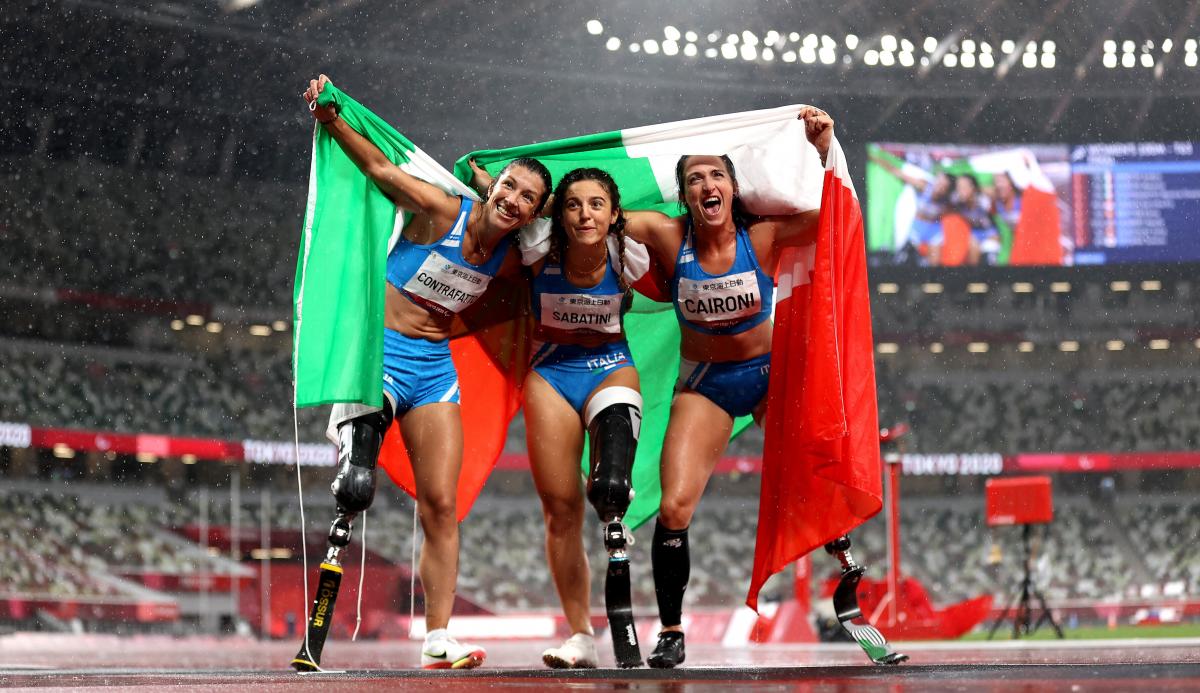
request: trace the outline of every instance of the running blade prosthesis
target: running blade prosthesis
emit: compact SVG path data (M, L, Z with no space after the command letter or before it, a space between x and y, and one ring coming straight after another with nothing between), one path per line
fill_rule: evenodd
M625 527L620 521L606 524L604 540L609 556L605 588L605 603L617 666L621 668L635 668L643 665L632 610L630 568L626 547L628 538Z
M316 593L306 627L305 639L301 643L299 651L290 664L299 672L311 672L320 670L319 663L332 621L333 614L343 574L343 570L338 560L341 550L347 546L350 540L352 515L339 514L330 529L329 538L330 547L325 559L321 564Z
M848 536L842 536L825 546L826 551L838 559L842 567L841 576L833 597L833 605L840 624L853 640L856 641L875 665L894 665L908 660L908 656L894 651L881 632L866 621L859 606L857 595L857 588L866 568L857 564L850 553L851 542Z

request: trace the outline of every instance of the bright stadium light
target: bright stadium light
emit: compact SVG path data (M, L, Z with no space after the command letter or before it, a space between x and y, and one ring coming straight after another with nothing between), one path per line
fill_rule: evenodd
M1122 340L1114 339L1106 342L1106 349L1110 351L1120 351L1125 348L1125 344Z
M1050 289L1053 293L1066 293L1071 291L1071 283L1064 281L1058 281L1051 283Z
M936 49L938 45L938 40L934 37L929 36L925 38L923 42L923 46L924 50L928 53L933 53Z
M724 43L721 48L721 55L725 58L730 60L736 58L738 54L738 51L735 45L731 43Z
M650 55L656 55L659 51L659 45L657 41L653 39L647 39L642 42L642 47L645 52Z
M1051 69L1055 67L1056 61L1055 54L1051 53L1044 53L1041 58L1041 64L1043 68L1047 69Z
M641 48L640 44L636 43L631 43L628 47L630 52L636 54L640 52Z
M836 41L829 35L823 34L820 38L822 48L835 49L837 45Z
M979 63L982 68L989 69L994 66L994 59L991 53L984 53L979 56Z
M900 44L900 48L902 51L913 52L915 48L913 43L907 39L901 39Z
M988 54L992 53L992 47L989 42L983 41L980 47L981 53Z
M830 65L834 63L836 59L836 53L830 49L822 48L819 52L819 56L820 60L823 64Z
M1117 49L1117 45L1115 41L1110 39L1104 41L1104 53L1115 53Z
M798 42L800 39L800 33L792 31L788 37L791 42Z
M759 42L758 37L754 34L748 30L742 31L742 42L747 45L753 46L757 46Z
M863 56L864 63L869 66L874 66L878 64L879 58L878 52L874 49L868 49Z
M1168 38L1163 41L1162 45L1162 49L1163 53L1170 53L1173 48L1173 43L1172 39Z
M679 51L678 42L671 40L664 40L661 46L662 51L665 55L672 56L676 55Z
M961 50L966 53L971 53L975 52L975 42L971 39L966 39L961 42Z
M877 284L877 293L882 294L897 294L899 290L898 284L890 282Z
M1149 348L1155 350L1165 350L1170 348L1170 341L1167 339L1154 339L1149 341Z
M698 51L697 46L693 43L689 43L684 46L683 50L683 54L688 57L695 57Z
M978 354L987 353L989 350L989 344L985 342L970 342L967 346L968 352Z
M217 334L223 331L223 325L218 322L210 322L205 325L206 331L210 333Z
M615 51L620 49L621 45L621 40L616 37L610 37L606 43L606 48L611 51Z
M699 39L698 34L694 31L686 31L685 37L686 41L694 43Z
M678 41L681 37L679 30L673 26L669 25L664 28L664 35L666 39L673 41Z
M1152 55L1148 53L1142 53L1140 60L1143 67L1149 68L1154 66L1154 59Z
M203 325L205 321L203 317L199 315L195 314L190 314L185 318L186 324L193 326L199 326Z
M1141 282L1140 287L1143 291L1157 291L1162 289L1162 283L1158 280L1145 280Z
M1062 352L1071 353L1079 351L1080 346L1079 342L1074 340L1066 340L1059 343L1059 348Z
M1125 53L1132 53L1136 50L1136 45L1134 41L1130 40L1125 40L1122 44L1122 48Z
M811 64L815 62L817 58L815 49L809 46L802 46L799 52L799 56L802 62L806 64Z
M758 56L757 49L752 44L744 43L740 50L740 54L743 59L747 61L754 61Z
M1032 293L1034 289L1032 283L1026 282L1015 282L1012 287L1012 291L1015 293Z
M1033 53L1024 53L1022 57L1022 65L1026 68L1035 68L1037 65L1037 55Z
M958 62L956 54L952 53L946 53L943 57L943 65L947 67L956 67Z
M963 68L973 68L975 65L975 55L972 53L964 53L960 58L960 63Z
M774 59L775 55L773 50L768 47L764 47L761 52L761 57L763 61L770 62Z
M1106 53L1103 57L1103 65L1107 68L1111 69L1116 67L1118 62L1117 57L1115 53Z
M805 36L803 40L802 47L810 47L815 50L819 44L819 39L816 34L810 33Z
M1134 67L1136 63L1136 59L1134 53L1125 53L1122 57L1121 62L1122 66L1126 68L1130 68Z
M971 282L966 286L968 293L975 294L983 294L988 292L988 284L981 282Z
M1054 41L1050 40L1045 40L1042 44L1042 51L1045 53L1050 53L1052 54L1056 52L1056 45Z
M789 50L782 53L782 60L787 63L793 63L797 60L796 52Z
M934 342L929 345L929 350L933 353L944 353L944 344L940 342Z
M732 33L726 36L726 44L733 44L735 45L739 43L740 39L739 34Z
M269 325L250 325L249 330L250 334L254 336L264 337L273 334Z
M1010 54L1014 52L1015 48L1015 44L1013 40L1009 39L1004 39L1001 44L1001 51L1006 54Z
M1029 341L1023 341L1018 344L1018 351L1022 353L1029 353L1034 351L1035 346L1033 342Z
M905 67L912 67L914 64L914 57L912 53L907 51L899 53L898 59L901 65Z
M1190 38L1185 41L1184 46L1185 51L1190 52L1195 52L1197 49L1197 40L1193 38Z
M719 51L715 48L710 47L705 49L705 56L708 58L714 58L718 57Z
M1131 284L1129 281L1121 280L1110 282L1110 289L1114 292L1127 292L1131 290Z
M856 49L859 43L859 39L855 34L850 34L845 37L844 43L847 49L852 51Z
M877 345L877 351L881 354L893 354L898 353L899 349L898 345L896 343L886 342L882 342Z
M893 52L898 49L898 43L896 37L890 34L882 36L880 43L880 46L883 51Z
M176 319L171 321L170 326L172 330L176 331L180 331L184 329L185 324L182 320Z
M715 31L707 34L707 40L711 43L715 43L719 40L721 36L720 32Z
M1186 53L1184 62L1186 66L1191 67L1197 67L1197 53Z
M922 291L927 294L941 294L944 290L943 284L936 282L927 282L922 285Z
M603 25L599 20L593 19L586 22L586 30L592 35L600 35L603 31Z
M765 46L774 46L781 38L780 34L774 30L769 30L765 36L763 41Z

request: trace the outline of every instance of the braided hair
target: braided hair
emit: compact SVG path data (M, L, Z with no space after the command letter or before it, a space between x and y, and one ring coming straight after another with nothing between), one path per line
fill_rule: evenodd
M551 215L551 248L549 256L552 261L563 266L565 262L565 254L568 238L562 222L567 191L572 184L582 181L593 181L598 183L604 188L610 199L613 209L617 210L617 219L609 228L608 233L616 235L618 243L618 280L620 288L624 293L630 289L624 273L625 231L626 220L620 205L620 196L618 186L608 173L598 168L585 167L572 170L563 176L554 190Z

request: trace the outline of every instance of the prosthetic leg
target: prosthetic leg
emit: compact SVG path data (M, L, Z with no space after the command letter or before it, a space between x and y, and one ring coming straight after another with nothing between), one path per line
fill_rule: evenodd
M385 401L383 410L362 416L343 423L339 428L339 468L331 487L338 511L329 532L327 553L321 564L316 593L306 627L305 638L290 665L300 672L318 671L321 656L330 628L343 573L339 559L341 551L347 547L351 540L353 519L371 506L376 486L375 477L376 460L384 437L393 419L389 402Z
M590 472L587 485L587 496L602 522L604 543L609 555L605 589L605 602L617 665L622 668L641 667L642 662L632 610L631 587L627 546L633 540L622 519L633 497L631 474L640 427L642 399L637 391L624 387L608 387L594 395L584 414L590 439Z
M851 638L861 646L872 662L878 665L898 664L907 660L908 656L894 651L880 632L864 619L857 599L857 587L866 568L856 563L850 553L851 543L850 538L844 535L825 545L826 552L836 557L841 565L841 576L833 597L834 608L839 622ZM862 619L857 624L854 619Z

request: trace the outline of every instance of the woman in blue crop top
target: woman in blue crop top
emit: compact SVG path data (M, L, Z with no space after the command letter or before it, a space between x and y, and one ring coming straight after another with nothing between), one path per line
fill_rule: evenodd
M629 213L628 234L645 244L670 279L670 291L681 326L681 367L661 457L662 499L651 552L662 631L648 665L668 669L684 661L684 642L681 621L682 602L690 569L687 529L715 464L725 451L735 418L752 413L759 422L764 412L770 362L773 279L781 248L815 243L818 210L788 216L750 217L741 210L733 164L726 156L685 156L680 159L675 173L686 215L675 219L653 212ZM833 135L833 121L821 110L805 106L797 116L805 122L807 138L824 160Z
M618 188L607 172L592 168L572 170L561 179L553 195L551 245L549 255L531 265L535 339L530 371L524 385L527 446L535 485L541 499L546 530L546 558L572 635L566 642L543 653L543 661L553 668L594 668L599 664L590 621L590 574L582 537L585 489L580 482L580 461L586 431L591 441L591 467L586 493L603 521L620 521L626 507L607 507L606 498L615 494L628 506L630 477L641 410L639 381L625 337L622 318L628 291L624 273L623 219Z
M422 665L427 668L471 668L483 662L484 649L455 641L446 631L455 597L459 547L456 492L463 451L463 429L458 400L458 383L447 342L454 317L477 300L495 274L520 275L518 254L509 252L508 235L533 220L544 204L552 186L548 170L534 159L517 159L496 177L482 202L473 204L406 173L388 159L373 143L350 127L333 108L315 103L328 80L323 74L311 82L304 95L312 113L346 153L386 196L412 215L389 259L385 309L384 410L349 418L339 423L339 468L332 488L340 517L350 520L370 506L374 492L376 456L393 420L397 420L414 471L418 512L425 537L418 569L425 592L427 637L422 652ZM311 668L320 663L301 661L298 667Z

